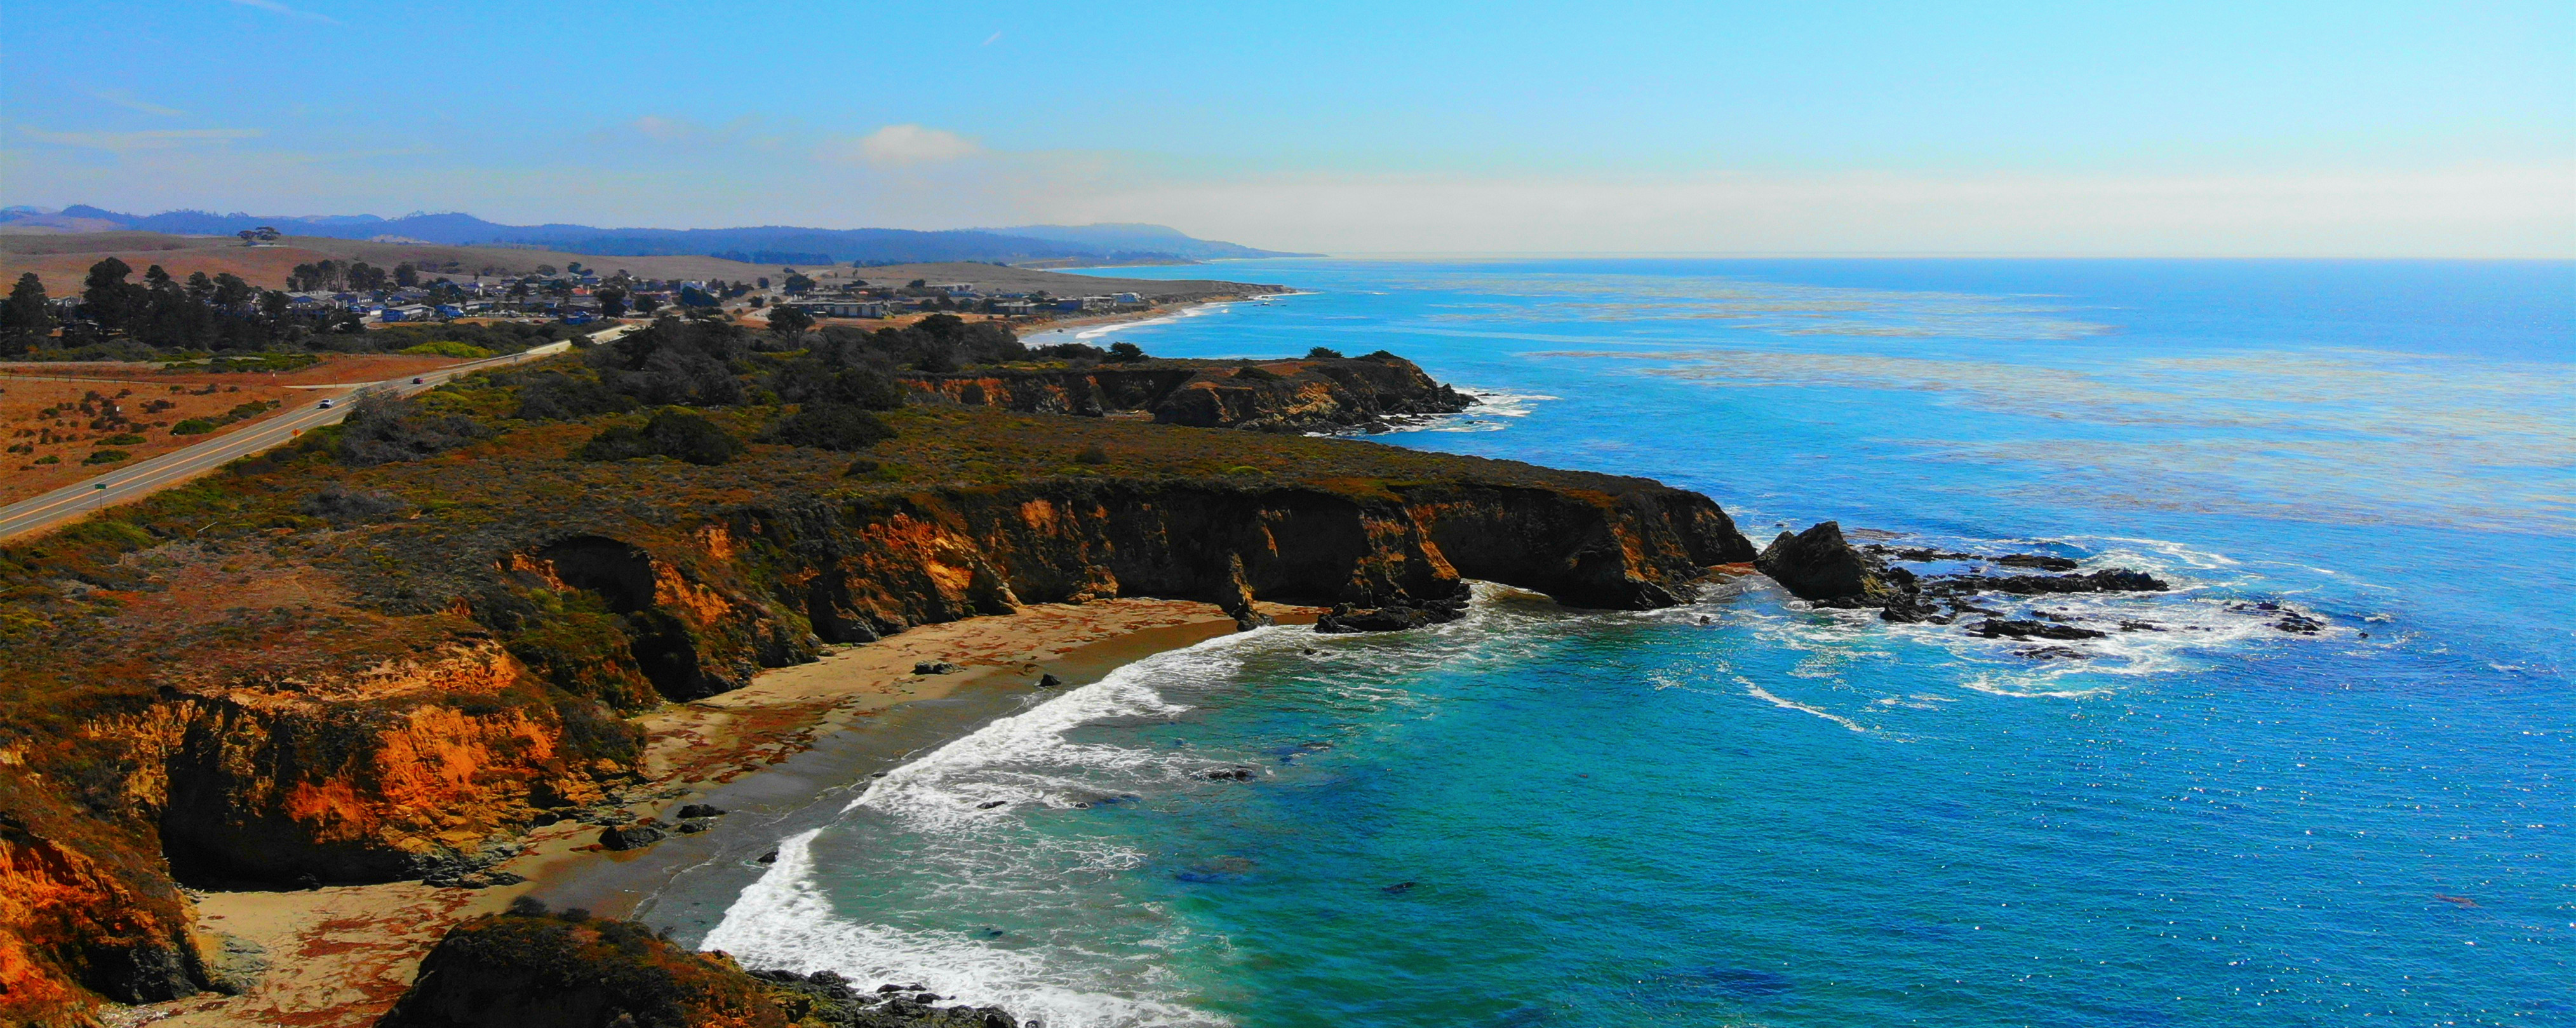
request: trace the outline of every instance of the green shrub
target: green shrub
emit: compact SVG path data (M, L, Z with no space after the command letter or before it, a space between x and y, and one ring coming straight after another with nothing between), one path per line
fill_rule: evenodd
M60 457L57 455L49 455L37 459L32 463L41 465L46 464L60 464Z
M547 372L529 377L519 388L520 404L511 417L521 420L570 420L596 415L631 411L640 406L634 398L617 392L595 379L574 377L558 372Z
M495 354L492 350L455 340L438 340L404 348L396 352L404 355L425 356L438 356L469 359L489 358Z
M171 427L170 431L172 435L182 436L204 434L212 432L219 426L217 422L204 418L190 418L181 421Z
M1107 464L1108 456L1104 448L1097 444L1093 444L1085 447L1077 453L1074 459L1079 463L1087 465L1098 465Z
M82 463L86 465L94 465L116 463L129 459L132 455L126 451L109 449L96 451L91 454Z
M835 403L811 403L782 421L768 433L768 441L839 452L857 452L894 437L896 433L875 415L853 404Z
M103 438L99 441L99 445L138 445L143 443L147 440L143 435L135 433L120 433Z
M343 424L338 446L343 462L361 467L418 459L464 445L492 434L489 428L461 414L433 415L422 409L417 401L379 393L361 395Z
M682 410L666 410L657 414L640 429L630 425L615 425L601 431L579 451L578 456L588 460L609 461L656 455L672 457L689 463L708 466L724 464L745 451L744 444L704 417Z

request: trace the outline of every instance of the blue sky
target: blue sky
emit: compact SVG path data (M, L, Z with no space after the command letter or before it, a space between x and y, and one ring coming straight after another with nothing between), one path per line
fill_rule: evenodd
M1858 252L2576 256L2576 4L1494 4L457 4L422 7L306 0L14 3L0 27L0 201L321 214L459 209L497 220L687 227L766 223L933 228L1033 222L1152 221L1257 245L1349 252Z

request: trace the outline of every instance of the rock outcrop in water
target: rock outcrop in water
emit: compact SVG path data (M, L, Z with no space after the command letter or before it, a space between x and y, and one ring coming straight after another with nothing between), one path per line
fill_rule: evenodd
M1753 560L1755 567L1795 595L1821 606L1844 608L1884 607L1895 591L1885 581L1881 564L1851 546L1835 521L1825 521L1797 534L1783 532Z
M1409 360L1383 352L1362 357L1243 362L1161 360L1071 368L1006 368L945 374L906 374L899 380L918 397L973 406L992 406L1022 412L1084 415L1150 415L1157 423L1281 432L1331 432L1386 429L1392 420L1455 413L1468 408L1470 399L1433 379Z
M1797 534L1783 532L1755 559L1755 567L1798 597L1822 608L1879 609L1885 621L1948 624L1964 613L1992 613L1965 601L1984 592L2030 595L2118 592L2161 592L2170 588L2169 584L2143 572L2114 568L2079 574L1997 576L1974 572L1925 576L1889 563L1888 554L1907 561L1979 561L2010 567L2073 570L2078 564L2068 558L2028 554L1992 556L1923 549L1856 548L1847 541L1836 522L1826 521ZM2024 629L2015 626L2038 625L2029 621L1988 621L1970 631L1989 637L2077 639L2099 637L2104 633L2044 626Z

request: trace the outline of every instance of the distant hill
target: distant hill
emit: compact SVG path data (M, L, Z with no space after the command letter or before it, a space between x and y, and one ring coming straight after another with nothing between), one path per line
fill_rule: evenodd
M413 214L391 219L368 215L308 216L258 216L186 210L147 215L122 213L78 204L55 213L15 207L0 213L0 232L123 229L186 235L223 235L267 225L290 235L362 240L384 238L433 244L525 246L605 256L712 256L755 264L991 262L1022 263L1164 263L1252 257L1305 256L1195 238L1161 225L1036 226L986 230L821 229L783 226L701 229L602 228L575 224L503 225L461 213Z
M1091 247L1107 252L1161 253L1184 259L1200 260L1323 255L1267 251L1229 242L1195 239L1167 226L1136 223L1104 223L1081 226L1034 225L984 230L998 235L1037 239L1074 246Z

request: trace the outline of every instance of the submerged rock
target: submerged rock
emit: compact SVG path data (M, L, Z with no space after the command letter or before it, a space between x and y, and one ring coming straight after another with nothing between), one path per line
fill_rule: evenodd
M1329 613L1318 619L1314 630L1325 634L1405 630L1454 621L1464 616L1468 608L1470 596L1469 590L1462 581L1454 593L1447 598L1415 599L1400 597L1376 608L1361 609L1350 603L1339 604Z
M1996 620L1990 619L1968 627L1969 633L1987 638L2011 638L2019 640L2041 639L2070 640L2105 638L2108 633L2037 620Z
M917 675L939 675L953 673L965 670L962 666L944 661L924 661L916 663L912 672Z
M2117 592L2158 592L2170 590L2170 584L2140 571L2114 568L2084 574L1999 576L1970 575L1946 576L1935 580L1943 589L1969 591L1989 591L2020 594L2051 594Z

